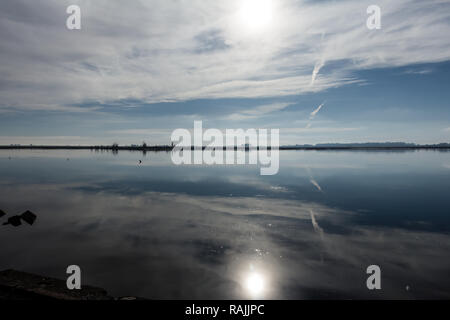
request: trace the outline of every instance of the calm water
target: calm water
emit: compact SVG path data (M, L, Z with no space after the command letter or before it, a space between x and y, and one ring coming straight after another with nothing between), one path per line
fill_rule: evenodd
M279 174L274 176L260 176L257 166L172 166L169 153L120 152L116 154L85 151L19 151L1 150L0 155L0 208L9 214L0 219L3 224L9 216L30 210L38 215L34 225L23 224L17 227L0 225L0 270L11 268L64 279L67 265L76 264L82 268L82 283L103 287L113 296L133 295L151 298L197 299L228 298L297 299L326 298L450 298L450 152L424 151L395 152L325 151L281 151ZM381 291L369 291L366 286L366 268L373 264L381 266Z

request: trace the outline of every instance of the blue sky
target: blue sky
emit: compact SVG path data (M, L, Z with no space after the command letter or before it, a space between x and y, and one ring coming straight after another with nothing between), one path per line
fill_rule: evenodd
M192 129L194 120L202 120L205 128L279 128L281 144L338 142L401 141L421 143L450 142L450 1L377 1L382 10L382 29L369 31L366 26L368 1L266 1L265 11L252 0L230 1L140 1L125 6L121 1L47 1L34 7L27 1L3 1L0 17L0 38L2 42L0 76L0 144L94 144L169 143L171 132L177 128ZM83 29L70 31L65 28L65 8L74 2L81 7ZM310 115L321 105L315 116Z

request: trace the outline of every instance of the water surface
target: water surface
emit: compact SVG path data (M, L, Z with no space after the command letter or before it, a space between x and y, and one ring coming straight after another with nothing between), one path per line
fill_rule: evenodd
M7 213L0 221L5 222L8 217L30 210L38 215L34 225L0 225L0 270L11 268L64 279L67 265L76 264L82 268L82 283L103 287L113 296L130 295L161 299L253 299L381 298L396 299L425 298L450 298L450 219L449 215L450 153L440 151L374 152L360 151L285 151L280 152L280 172L274 176L260 176L258 166L174 166L167 152L152 153L121 152L117 154L75 150L0 150L0 209ZM382 290L369 291L366 286L366 267L379 264L382 274Z

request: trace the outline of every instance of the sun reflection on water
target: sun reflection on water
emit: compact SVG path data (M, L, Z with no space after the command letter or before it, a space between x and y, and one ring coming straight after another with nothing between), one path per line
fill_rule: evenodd
M240 282L243 296L248 299L261 299L266 298L269 294L269 275L267 271L263 266L258 263L256 266L253 262L246 265L245 270L241 270Z
M265 284L264 279L262 275L258 273L250 273L247 277L245 284L245 286L249 294L253 297L258 297L262 295L263 293Z

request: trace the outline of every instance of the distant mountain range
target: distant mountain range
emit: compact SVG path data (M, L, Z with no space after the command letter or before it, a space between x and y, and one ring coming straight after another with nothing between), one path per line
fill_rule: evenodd
M450 143L428 144L424 144L424 145L412 143L398 142L368 142L366 143L327 143L311 145L312 144L308 144L298 145L300 144L292 145L288 145L282 146L279 148L300 149L304 149L311 148L315 149L328 148L450 148Z

